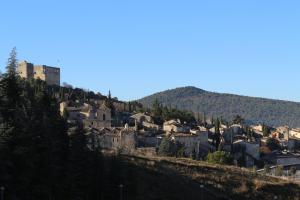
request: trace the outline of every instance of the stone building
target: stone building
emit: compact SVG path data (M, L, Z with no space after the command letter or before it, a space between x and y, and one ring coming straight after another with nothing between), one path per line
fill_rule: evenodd
M22 78L30 79L32 78L36 79L40 79L46 82L47 84L52 85L60 85L60 68L47 66L45 65L35 65L26 61L23 61L18 64L17 71Z
M143 122L154 123L154 121L152 117L144 113L137 113L133 115L129 118L136 120L137 123L142 124Z
M85 129L86 128L93 128L95 129L110 128L112 123L111 109L107 107L104 102L101 106L93 106L86 103L82 105L77 106L71 106L70 107L69 102L61 102L60 105L60 111L62 116L66 110L67 114L67 117L69 122L73 123L78 122L83 124Z
M300 129L299 128L297 129L291 129L289 132L289 134L291 137L300 139Z
M131 116L130 117L131 121L135 120L135 126L136 124L138 128L141 128L147 131L152 131L156 132L161 130L162 128L162 127L154 123L154 119L150 116L146 114L142 113L138 113Z
M173 133L171 132L178 133L188 133L190 129L191 128L185 125L181 124L180 120L170 120L165 122L164 121L163 127L163 131L167 133Z
M86 114L86 118L82 120L85 128L91 127L90 128L102 129L100 128L110 128L111 126L112 118L111 113L111 109L110 109L103 103L98 109L92 108L90 108Z
M77 106L70 106L70 102L61 102L60 105L60 112L63 117L64 114L68 114L67 115L68 122L72 123L76 123L77 122L82 123L83 120L87 117L87 113L90 108L90 106L89 105ZM65 112L67 113L64 113Z
M179 142L182 146L183 144L185 156L191 156L193 153L196 157L197 158L202 158L206 156L207 156L208 152L209 152L210 148L208 141L208 132L202 132L198 131L196 134L192 133L188 134L182 133L173 133L170 138L172 138L170 139L176 143Z
M134 128L126 127L117 127L115 128L103 128L100 130L93 129L89 129L88 134L88 146L90 147L94 146L95 147L100 147L101 149L119 151L119 150L123 152L124 153L130 153L128 154L134 153L135 150L137 145L137 141L136 132Z
M260 160L260 144L255 142L249 142L242 140L238 140L233 143L233 148L234 156L235 160L239 161L239 165L240 164L247 167L252 167L254 166L256 161Z

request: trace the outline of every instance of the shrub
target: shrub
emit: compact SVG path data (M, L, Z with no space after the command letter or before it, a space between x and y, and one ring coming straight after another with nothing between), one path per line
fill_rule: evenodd
M284 170L283 166L277 166L275 170L275 176L283 176L283 170Z
M297 172L297 168L295 167L291 167L289 171L289 175L292 176L294 176Z
M271 170L269 165L265 165L264 167L264 171L265 175L270 174Z
M228 153L223 151L217 151L213 153L209 153L206 159L207 162L214 164L232 164L233 160L232 156Z
M177 141L175 145L176 157L185 157L185 149L184 145L178 142Z
M173 145L171 141L170 141L168 137L164 137L162 140L162 141L159 147L158 154L162 156L172 156L175 154L172 151L172 147Z

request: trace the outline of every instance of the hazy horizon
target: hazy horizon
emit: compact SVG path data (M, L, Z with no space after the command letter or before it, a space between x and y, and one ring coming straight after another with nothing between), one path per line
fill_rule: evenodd
M164 90L187 86L194 86L207 91L257 97L294 101L300 102L299 66L300 40L300 14L298 10L300 2L296 1L285 2L268 0L263 2L259 1L243 2L235 0L225 1L158 1L144 2L131 0L127 1L86 1L82 2L66 1L62 2L57 0L41 2L33 0L23 1L1 1L0 24L3 30L0 39L0 70L4 72L7 59L12 48L16 45L19 60L27 60L33 63L61 67L62 82L66 82L74 86L100 92L105 95L111 90L112 94L122 100L135 100Z

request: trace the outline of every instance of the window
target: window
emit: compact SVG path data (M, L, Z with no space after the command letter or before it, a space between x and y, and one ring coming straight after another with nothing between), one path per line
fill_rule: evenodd
M103 114L103 121L106 121L106 116L107 115Z

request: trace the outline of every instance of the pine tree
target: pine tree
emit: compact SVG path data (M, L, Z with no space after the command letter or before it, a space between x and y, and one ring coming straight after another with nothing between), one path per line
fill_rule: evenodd
M23 131L22 126L24 118L24 109L23 100L21 94L22 89L21 87L20 80L16 74L15 68L17 65L16 52L15 47L11 53L6 67L7 71L3 76L0 82L0 147L0 161L1 165L0 176L0 181L8 190L11 189L18 190L14 186L12 181L16 178L15 175L16 162L15 162L15 150L17 138Z
M10 55L10 57L9 57L6 69L7 69L7 74L10 76L15 76L16 74L17 62L17 54L16 47L14 47L11 52Z
M87 175L88 169L88 151L86 138L84 130L82 126L81 125L77 125L77 127L70 137L70 151L68 175L69 179L69 195L70 193L69 199L76 199L81 200L86 199L86 198L88 191L88 179Z
M1 110L1 114L6 123L10 123L11 124L15 122L18 117L20 113L19 111L22 110L22 97L21 99L22 90L19 76L17 76L16 71L17 62L16 55L16 49L14 48L11 53L9 58L8 61L6 69L7 69L7 73L5 74L4 75L0 83L0 88Z

